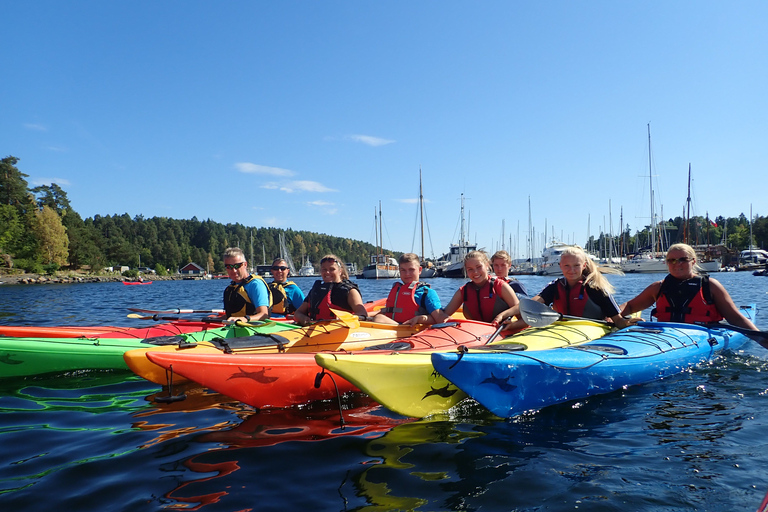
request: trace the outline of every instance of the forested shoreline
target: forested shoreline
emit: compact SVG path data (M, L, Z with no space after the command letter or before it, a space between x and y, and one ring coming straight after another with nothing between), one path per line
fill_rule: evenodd
M209 219L201 221L195 217L185 220L138 215L132 218L128 214L98 215L84 219L70 205L66 192L56 183L29 188L26 175L17 168L18 158L9 156L0 160L0 265L4 272L24 272L38 274L52 274L60 270L102 272L104 268L122 265L134 268L141 266L154 269L159 276L176 273L178 269L193 261L211 273L224 273L221 255L226 247L240 246L253 264L268 263L280 254L279 235L284 232L287 249L293 258L306 258L315 263L325 254L331 253L362 268L376 249L372 244L361 241L304 231L266 227L250 227L239 224L222 224ZM661 221L671 243L686 240L693 244L721 244L732 255L750 246L750 227L753 247L765 247L768 242L768 218L757 216L751 221L743 213L738 217L693 217L687 220L679 217ZM602 234L584 242L585 247L622 247L628 250L648 244L649 226L633 235L627 225L619 235Z

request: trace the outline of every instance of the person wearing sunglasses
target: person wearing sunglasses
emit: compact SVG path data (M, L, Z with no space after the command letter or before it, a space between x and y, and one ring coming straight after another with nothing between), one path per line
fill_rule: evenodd
M361 294L358 286L350 281L346 266L339 258L332 254L328 254L322 258L320 262L321 279L315 282L301 305L294 314L294 321L300 325L307 325L315 321L335 319L335 315L330 310L330 308L352 312L362 319L367 318L368 313L363 303Z
M288 281L290 270L286 261L281 258L277 258L273 261L270 271L273 277L273 282L269 283L269 287L272 294L273 305L271 311L271 316L275 317L293 314L304 301L305 296L301 289L292 281Z
M224 309L229 320L259 321L269 317L272 300L272 295L265 280L259 276L249 273L246 259L242 250L236 247L230 247L225 250L223 256L226 272L231 281L224 292Z
M704 323L718 322L724 319L733 325L757 331L756 326L739 311L724 286L716 280L705 275L701 275L696 264L696 255L694 249L687 244L679 243L671 246L666 255L666 261L669 273L663 280L654 282L639 294L624 305L622 312L624 316L646 309L655 303L656 307L651 313L659 322Z

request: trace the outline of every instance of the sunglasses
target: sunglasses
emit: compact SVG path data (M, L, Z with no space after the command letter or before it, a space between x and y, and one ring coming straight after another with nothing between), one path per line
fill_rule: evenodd
M228 269L233 270L231 269L237 270L241 267L247 263L245 262L238 262L240 263L230 264L225 264L225 268Z
M273 266L272 265L271 270L276 271L284 271L290 269L286 266Z
M683 263L687 263L691 261L691 258L687 257L682 257L680 258L667 258L666 261L667 264Z

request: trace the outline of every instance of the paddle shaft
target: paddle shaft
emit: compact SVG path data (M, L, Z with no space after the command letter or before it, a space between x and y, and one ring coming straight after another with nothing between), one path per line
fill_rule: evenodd
M154 315L148 316L144 316L137 314L129 314L127 318L146 320L180 322L195 322L210 323L226 325L234 325L239 324L256 326L265 324L266 322L257 321L257 322L250 323L239 320L227 320L220 318L203 317L199 318L189 318L173 317Z
M203 314L205 313L218 314L225 313L223 309L200 310L186 309L180 309L158 310L154 310L135 308L128 308L129 311L133 311L138 313L161 314Z

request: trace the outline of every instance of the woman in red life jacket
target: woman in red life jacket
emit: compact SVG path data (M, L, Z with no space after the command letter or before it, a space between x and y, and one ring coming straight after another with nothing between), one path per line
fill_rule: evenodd
M471 280L456 291L449 304L445 307L443 321L458 310L459 306L463 306L463 313L465 317L474 320L497 324L512 314L511 312L519 303L517 296L509 284L490 275L490 269L491 265L487 255L482 251L471 251L464 257L465 275Z
M422 268L419 257L413 253L405 253L399 259L399 269L401 282L395 283L389 293L385 307L373 317L373 321L388 324L406 324L410 325L439 323L442 313L440 298L436 292L430 288L428 284L418 282Z
M307 325L315 321L332 319L336 316L330 311L331 308L351 312L365 319L368 313L364 306L358 286L350 281L346 266L335 256L330 254L323 257L320 262L320 269L322 280L316 281L301 305L294 313L294 321L300 325Z
M602 274L599 268L586 254L579 246L569 246L562 252L559 263L563 276L551 282L537 295L532 299L547 305L552 306L554 310L564 315L581 317L599 320L611 319L620 329L632 323L621 316L619 307L613 298L614 288ZM514 313L519 317L517 309Z
M667 252L666 259L669 273L663 280L654 282L634 298L625 304L621 314L626 315L646 309L655 303L656 307L652 314L660 321L666 321L688 323L704 323L717 322L723 319L733 325L757 331L756 326L739 311L725 288L716 280L699 274L696 264L696 254L692 247L686 244L679 243L671 246Z

